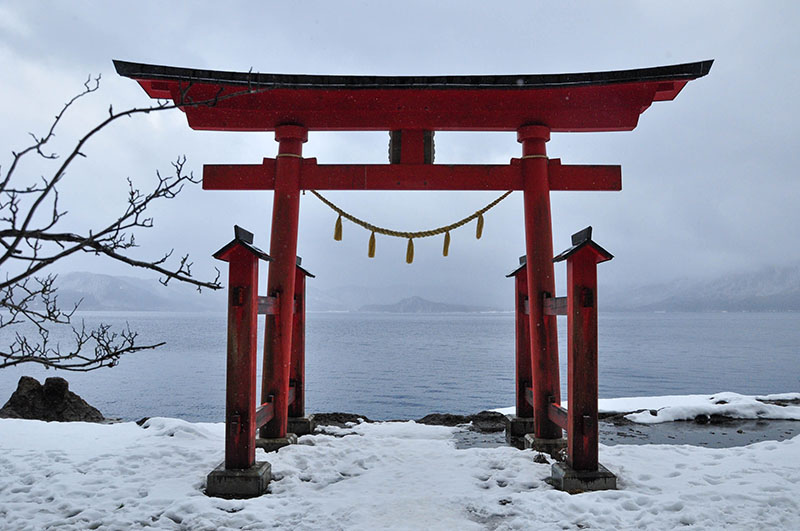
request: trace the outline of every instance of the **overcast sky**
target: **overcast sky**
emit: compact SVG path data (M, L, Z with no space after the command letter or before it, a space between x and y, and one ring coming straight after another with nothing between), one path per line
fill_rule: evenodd
M596 241L617 257L601 267L601 281L610 285L654 283L680 277L698 277L800 262L800 188L798 184L800 116L797 99L800 82L800 5L796 2L566 2L554 9L537 2L192 2L139 2L123 8L107 2L26 2L0 4L1 162L6 167L12 150L25 146L27 131L41 133L64 101L79 90L87 74L102 74L102 90L81 104L59 132L60 147L103 116L111 102L116 110L150 102L134 81L116 76L111 59L217 70L362 75L519 74L599 71L656 66L715 59L709 76L689 83L675 101L654 103L632 133L554 134L547 152L564 163L621 164L623 171L623 192L552 192L554 251L568 247L570 234L592 224ZM378 236L376 259L366 258L368 232L345 221L343 242L332 241L335 215L308 193L301 201L299 252L319 287L392 284L416 285L423 296L427 286L440 285L454 291L453 299L511 297L510 281L504 278L524 251L521 193L517 192L487 215L483 239L474 239L474 224L453 232L449 258L441 257L441 239L417 240L414 264L405 265L405 241ZM182 112L171 112L123 121L92 143L64 181L63 200L70 213L63 229L82 230L112 216L124 200L126 176L146 189L157 169L168 172L170 161L183 154L198 176L204 163L255 163L277 152L272 133L214 133L189 130ZM211 254L231 239L234 222L256 232L256 244L268 250L272 192L204 192L198 186L153 209L156 227L139 235L138 257L147 258L173 247L192 256L198 276L213 274ZM499 194L470 192L330 192L329 197L349 211L376 224L400 230L420 230L447 224L479 209ZM439 133L436 137L437 163L504 163L521 154L514 134ZM303 153L321 162L386 163L387 133L312 133ZM63 265L61 269L144 275L86 255ZM44 170L31 164L30 175Z

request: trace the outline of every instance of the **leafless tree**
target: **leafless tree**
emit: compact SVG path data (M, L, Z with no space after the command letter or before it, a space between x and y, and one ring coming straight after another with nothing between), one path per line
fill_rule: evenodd
M59 205L59 187L69 186L65 179L68 168L85 155L84 149L88 142L115 121L136 115L165 111L188 105L214 105L220 100L220 94L208 101L192 102L186 97L189 87L184 88L180 101L158 101L154 106L132 108L116 113L110 105L108 115L77 140L63 156L49 150L57 129L76 102L99 90L100 76L87 79L82 91L66 102L42 137L31 133L32 142L22 150L14 152L8 168L0 168L0 272L0 331L5 330L14 335L8 346L0 345L0 369L29 362L69 371L86 371L116 365L123 354L159 347L162 343L143 345L137 342L137 333L128 327L117 332L104 323L93 329L70 324L78 305L65 309L58 306L56 276L47 270L55 263L78 252L89 253L158 273L163 284L174 281L192 284L199 288L220 289L219 270L214 280L200 280L193 277L188 254L172 260L173 250L153 260L134 257L136 232L153 226L153 219L147 216L147 210L154 202L176 198L185 185L199 182L185 167L185 156L172 163L173 175L163 176L157 171L155 185L144 191L127 178L127 205L110 221L100 222L82 234L64 231L66 213ZM71 327L75 342L67 349L50 340L50 329L58 325ZM47 175L34 178L25 172L25 163L38 159L51 162L53 170ZM23 323L33 324L37 332L33 334L13 333L14 327Z

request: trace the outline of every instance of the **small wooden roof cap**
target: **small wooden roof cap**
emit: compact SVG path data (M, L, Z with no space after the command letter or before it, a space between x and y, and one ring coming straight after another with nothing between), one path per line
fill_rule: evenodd
M296 267L306 276L311 278L315 278L315 275L314 275L305 269L305 268L301 267L302 259L300 256L296 256Z
M236 225L234 225L234 239L218 251L212 255L214 258L228 262L230 253L236 246L240 246L250 252L258 258L267 261L273 260L267 253L252 245L254 234Z
M596 264L613 259L613 255L600 246L591 239L592 233L592 227L590 226L572 235L572 246L554 258L552 262L557 262L565 260L576 253L580 250L586 247L592 250L596 256Z
M519 257L519 261L520 265L514 270L508 274L507 273L506 278L514 277L516 274L525 268L527 264L526 263L527 255L523 255Z

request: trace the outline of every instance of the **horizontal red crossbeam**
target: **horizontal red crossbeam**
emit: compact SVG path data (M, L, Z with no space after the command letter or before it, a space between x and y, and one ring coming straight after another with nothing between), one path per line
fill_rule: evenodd
M523 190L521 159L513 159L509 165L445 165L423 164L327 165L318 165L315 158L303 159L300 181L301 189L312 190ZM621 191L621 167L616 165L562 165L560 159L551 159L548 164L550 190L593 191ZM207 190L274 190L276 159L265 159L261 165L204 165L203 176L203 188Z
M567 315L567 297L548 297L544 299L544 311L545 315Z
M568 429L568 410L564 408L558 404L550 403L548 410L548 418L554 423L559 426L563 429Z
M525 124L545 124L554 132L633 130L640 116L653 102L673 100L689 81L708 74L712 61L620 71L539 75L523 74L492 76L325 76L213 71L114 61L117 72L138 82L150 97L170 100L180 105L193 130L268 131L285 124L301 124L310 130L346 130L515 131Z
M274 405L271 401L263 404L257 408L256 413L256 429L260 428L272 419L274 415Z
M274 418L274 404L272 400L272 396L270 394L269 400L259 406L256 410L256 429L258 429ZM294 385L289 388L288 399L288 404L292 404L295 400L296 396L296 389Z
M278 301L277 297L271 296L258 296L257 299L258 304L257 309L257 313L260 315L278 315ZM300 301L296 300L293 310L294 313L299 313Z

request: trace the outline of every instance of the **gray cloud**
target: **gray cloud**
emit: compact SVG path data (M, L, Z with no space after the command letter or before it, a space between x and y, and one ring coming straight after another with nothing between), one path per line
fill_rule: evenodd
M666 7L644 2L554 7L528 3L449 2L324 2L252 4L198 2L190 6L142 1L128 7L96 2L48 4L12 2L3 6L0 39L2 98L0 112L4 165L11 149L24 144L27 131L41 129L90 72L103 74L103 91L83 104L58 137L62 142L104 114L110 101L118 108L149 103L137 84L113 74L111 58L214 69L293 73L414 74L537 73L623 69L715 58L710 76L689 84L674 102L655 103L642 117L638 129L629 133L553 135L548 152L566 163L622 164L623 193L553 193L554 250L568 246L569 234L591 223L597 240L618 257L603 267L603 280L613 284L654 282L676 277L697 277L799 260L800 194L797 182L799 123L797 98L800 7L796 4L671 3ZM416 261L410 267L403 262L405 242L379 238L377 258L366 259L367 232L346 223L344 242L332 242L334 215L309 194L302 199L300 249L319 286L386 283L448 287L460 301L475 296L504 300L512 288L504 277L524 249L521 200L517 192L487 216L484 238L475 242L472 226L454 232L450 258L441 258L441 240L416 242ZM276 152L272 134L191 132L179 112L120 123L88 148L89 158L72 170L65 199L77 227L112 213L122 199L127 175L143 183L183 153L197 174L205 163L254 163ZM197 188L155 210L156 228L141 238L144 256L174 247L192 253L199 274L213 267L209 254L229 239L234 222L256 231L257 243L266 248L272 203L269 192L204 192ZM492 201L494 193L352 193L329 194L343 207L380 225L417 229L449 223ZM520 153L513 134L451 134L437 134L437 161L462 163L503 162ZM304 152L324 162L385 162L387 134L312 134ZM105 271L109 264L81 256L63 267Z

